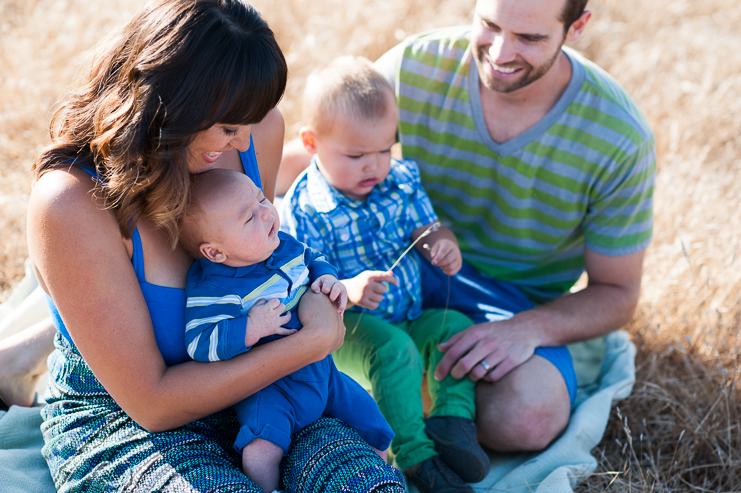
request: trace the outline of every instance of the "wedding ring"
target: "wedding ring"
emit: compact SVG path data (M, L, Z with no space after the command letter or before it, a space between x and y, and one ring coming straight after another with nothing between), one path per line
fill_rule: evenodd
M492 368L491 367L485 360L480 362L481 366L487 371L488 371Z

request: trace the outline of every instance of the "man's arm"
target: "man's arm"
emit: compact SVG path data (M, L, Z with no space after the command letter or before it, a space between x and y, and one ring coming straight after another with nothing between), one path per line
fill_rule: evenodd
M461 378L467 374L474 381L481 379L495 381L530 358L537 346L559 346L600 336L617 329L632 319L639 296L644 251L622 256L607 256L595 253L587 248L585 252L585 268L589 279L588 286L583 290L573 294L567 294L547 304L519 313L509 320L478 324L454 336L439 347L446 353L435 372L435 378L441 380L449 373L456 378ZM492 369L489 373L479 364L485 360Z
M311 162L312 155L304 147L300 138L296 137L284 145L277 178L276 196L283 196L285 194L302 171L308 167Z

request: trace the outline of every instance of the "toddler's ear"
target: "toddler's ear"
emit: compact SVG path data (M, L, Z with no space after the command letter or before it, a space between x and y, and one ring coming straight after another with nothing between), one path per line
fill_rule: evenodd
M316 153L316 139L315 135L312 130L305 126L303 126L299 131L300 138L305 148L309 153L314 154Z
M203 257L214 263L224 263L227 259L226 255L216 246L210 243L203 243L199 246L199 250Z

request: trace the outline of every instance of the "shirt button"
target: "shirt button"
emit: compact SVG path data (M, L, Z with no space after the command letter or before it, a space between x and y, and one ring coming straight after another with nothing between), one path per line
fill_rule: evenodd
M341 240L344 241L348 241L349 239L349 234L347 233L342 233L341 236Z

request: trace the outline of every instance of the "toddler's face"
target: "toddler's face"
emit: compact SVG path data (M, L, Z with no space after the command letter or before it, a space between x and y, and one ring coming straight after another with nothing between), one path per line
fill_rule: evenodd
M270 257L279 244L278 232L280 228L278 214L273 204L264 196L262 192L247 176L235 172L234 182L227 187L212 202L214 206L207 208L203 220L211 222L208 226L209 230L214 233L214 238L207 239L213 242L226 257L224 264L233 267L240 267L254 264L265 260Z
M384 180L389 173L391 156L391 146L396 142L397 112L394 104L393 111L389 111L385 118L375 123L343 117L338 118L333 127L327 134L315 137L316 153L320 170L330 184L348 197L355 200L364 200L375 185Z

